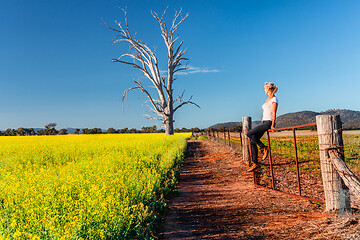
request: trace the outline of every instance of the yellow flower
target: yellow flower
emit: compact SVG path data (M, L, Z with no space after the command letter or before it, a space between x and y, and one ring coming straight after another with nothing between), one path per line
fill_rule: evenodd
M11 222L10 226L13 228L15 228L17 224L16 220L15 219Z
M18 137L0 137L0 173L3 177L0 181L1 192L8 209L12 209L11 219L0 212L0 222L9 222L7 234L0 239L11 238L41 239L37 235L23 234L27 232L39 233L44 229L60 239L71 239L81 224L88 224L104 219L109 219L108 223L103 224L97 229L89 229L88 235L97 235L102 238L106 238L106 232L113 227L113 220L122 219L127 222L132 222L142 214L150 214L148 209L140 202L155 198L154 188L159 188L160 183L174 164L176 159L180 159L186 146L185 138L189 135L181 134L169 137L159 134L111 134L107 135L85 135Z
M16 238L21 236L21 232L20 231L17 231L13 234L13 238Z

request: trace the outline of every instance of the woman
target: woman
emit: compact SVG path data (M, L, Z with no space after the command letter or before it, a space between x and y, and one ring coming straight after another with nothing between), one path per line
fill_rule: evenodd
M266 131L270 129L274 129L275 125L276 115L278 104L278 99L274 94L277 92L278 88L275 84L270 82L271 83L265 83L264 89L265 93L268 97L266 101L262 106L263 112L263 116L261 124L255 127L248 132L247 135L250 139L251 150L252 154L252 158L253 164L248 170L248 172L254 171L259 166L258 159L258 151L257 144L263 153L263 160L268 156L268 149L260 140L260 139Z

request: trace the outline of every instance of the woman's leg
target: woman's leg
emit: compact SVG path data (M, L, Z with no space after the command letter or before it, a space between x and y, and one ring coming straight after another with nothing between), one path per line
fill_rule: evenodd
M261 148L259 149L265 148L265 146L261 141L260 139L267 130L270 129L271 125L271 121L266 121L258 125L252 129L247 133L247 135L250 139L250 142L252 154L252 161L255 163L259 162L258 161L258 150L256 145L257 145Z
M257 143L252 139L251 138L250 142L252 157L253 164L254 163L258 163L258 152Z

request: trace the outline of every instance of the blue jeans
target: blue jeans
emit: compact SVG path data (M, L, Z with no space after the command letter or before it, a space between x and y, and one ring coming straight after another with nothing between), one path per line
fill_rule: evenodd
M262 121L261 124L258 125L252 129L247 133L247 135L250 139L251 150L252 154L252 160L254 163L258 163L258 150L257 145L258 145L260 149L265 148L265 146L260 140L263 135L267 130L271 128L272 121L268 120L266 121Z

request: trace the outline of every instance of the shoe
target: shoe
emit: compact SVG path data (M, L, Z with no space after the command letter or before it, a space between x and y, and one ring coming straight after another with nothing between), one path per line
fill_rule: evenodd
M263 154L262 160L264 160L268 157L269 151L268 147L263 147L265 148L261 149Z
M259 163L253 163L251 167L247 170L247 172L251 172L255 170L255 169L259 167Z

